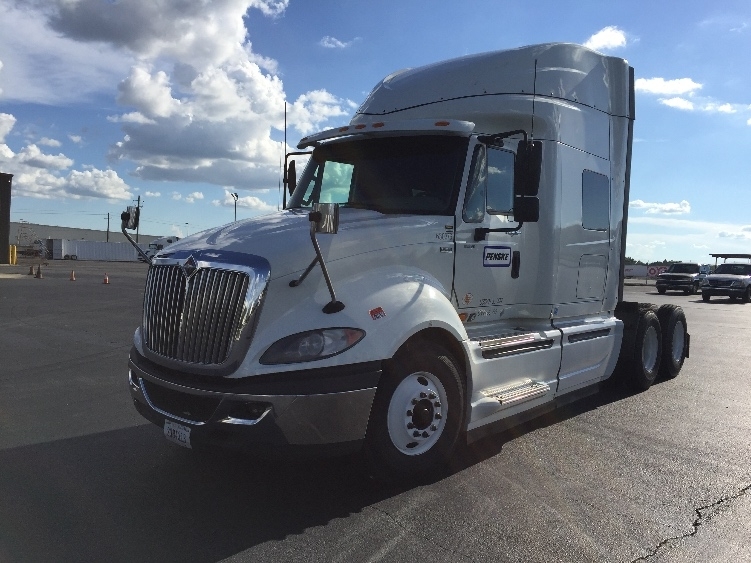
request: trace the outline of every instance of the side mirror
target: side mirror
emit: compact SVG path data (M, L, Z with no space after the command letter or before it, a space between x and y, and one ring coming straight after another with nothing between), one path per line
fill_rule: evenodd
M539 141L523 141L519 141L514 169L514 192L515 196L537 196L539 189L542 161L542 143Z
M539 199L536 197L526 197L516 196L514 199L513 215L514 221L521 223L533 223L539 221Z
M126 211L121 214L122 229L128 229L133 230L137 229L139 224L140 210L139 206L127 206Z
M289 191L289 193L291 196L296 186L296 168L295 161L291 160L288 165L287 178L287 188Z
M338 232L339 218L339 203L315 203L313 206L313 212L310 213L310 220L315 222L315 232L325 234L335 234Z

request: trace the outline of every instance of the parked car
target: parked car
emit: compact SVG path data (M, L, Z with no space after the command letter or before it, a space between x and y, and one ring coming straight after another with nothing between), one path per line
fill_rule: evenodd
M696 263L676 263L670 265L667 271L658 276L656 282L656 286L658 293L663 294L668 290L682 291L687 294L694 294L699 292L702 281L709 272L709 266L703 265Z
M751 301L751 264L731 263L725 263L718 266L713 274L708 275L702 282L701 286L702 298L705 302L710 300L712 296L726 296L733 300L740 298L745 302Z

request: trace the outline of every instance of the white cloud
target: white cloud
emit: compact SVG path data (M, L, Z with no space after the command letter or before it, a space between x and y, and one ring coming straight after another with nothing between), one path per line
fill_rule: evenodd
M0 144L0 169L6 170L14 174L12 189L14 197L29 197L43 199L93 199L102 198L110 200L126 200L132 197L127 185L114 170L100 170L90 166L84 171L71 170L66 176L61 175L73 165L74 161L61 153L55 155L43 153L36 144L29 144L15 154L6 144ZM15 118L9 114L0 114L0 140L11 131L15 123ZM46 144L52 146L60 145L57 141L46 139Z
M43 138L39 140L39 144L44 146L55 147L59 147L63 144L62 143L54 139L43 137Z
M693 102L684 98L676 97L666 99L660 99L659 102L667 106L682 110L691 111L695 109Z
M682 95L694 92L701 89L703 85L694 81L689 78L672 79L668 80L660 77L654 78L638 78L635 82L635 90L651 94L667 96Z
M16 69L29 68L28 82L35 92L55 92L64 80L67 88L81 85L84 92L103 92L121 105L122 111L106 119L122 126L123 139L111 146L107 156L120 163L133 162L135 176L148 180L212 184L236 190L277 188L279 157L285 151L280 142L272 139L283 127L286 96L275 61L252 51L246 13L253 8L272 18L284 14L289 0L224 0L213 2L187 2L180 0L105 2L98 0L42 0L9 8L0 7L0 16L12 14L11 22L28 31L23 43L19 40L10 47L15 52L23 51L27 40L35 58L19 57L10 76L19 76ZM350 116L356 104L321 89L303 94L288 105L287 126L302 135L324 126L328 120ZM68 67L68 62L56 54L57 49L64 54L71 54L70 65L85 67L91 63L91 70L68 69L58 81L47 80L47 66ZM27 100L58 102L63 97L29 93L18 96ZM99 54L110 63L106 68L98 66ZM0 37L0 52L9 39Z
M73 165L74 161L61 153L57 155L44 154L34 143L23 148L16 156L16 160L21 164L30 167L57 170L67 169Z
M150 197L161 197L161 193L160 192L156 192L146 191L145 194L145 196Z
M79 135L68 135L69 140L76 144L80 144L82 141L82 137Z
M191 204L198 200L204 199L203 193L196 191L184 196L179 192L173 191L171 195L172 199L176 201L184 201Z
M137 108L139 113L149 118L169 117L179 109L180 101L173 98L171 94L171 88L168 75L162 71L157 71L152 74L150 69L143 66L136 66L131 69L130 76L119 84L119 92L117 100L119 104L126 106L132 106Z
M718 237L725 238L729 238L741 240L746 240L751 239L751 234L743 232L734 232L722 231L718 233Z
M319 41L319 45L326 48L337 49L344 49L352 45L354 41L343 42L336 38L331 36L325 36Z
M322 122L333 117L341 117L348 114L343 108L346 103L345 101L336 97L324 90L316 90L300 96L288 109L289 116L294 120L297 129L304 135L312 131Z
M626 33L615 26L607 26L594 34L583 44L585 46L596 51L602 51L615 49L625 47L627 42Z
M276 211L276 206L268 204L259 198L254 196L243 196L238 198L237 203L237 207L265 213L268 212ZM212 203L214 206L233 207L235 206L235 201L232 196L232 192L225 190L224 199L220 200L213 200Z
M47 17L55 5L51 2L0 2L0 17L4 32L0 34L0 52L3 56L0 86L5 101L13 101L52 104L87 101L97 92L110 91L133 61L132 55L103 44L94 47L51 31L47 25Z
M15 125L16 119L13 115L5 113L0 113L0 143L5 143L5 138Z
M646 210L646 213L651 214L666 214L673 215L690 213L691 209L689 201L683 200L679 203L650 203L639 200L634 200L629 203L630 208Z

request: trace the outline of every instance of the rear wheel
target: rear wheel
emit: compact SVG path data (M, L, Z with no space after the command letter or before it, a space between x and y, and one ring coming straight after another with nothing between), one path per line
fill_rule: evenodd
M664 377L672 379L678 375L685 360L688 340L687 325L685 315L681 307L667 304L660 307L657 314L662 334L662 354L659 373Z
M702 293L702 300L705 302L709 302L711 297L710 294L706 293Z
M655 380L658 374L662 353L661 327L657 316L651 309L644 309L640 311L632 359L630 363L628 374L628 383L634 389L640 391L647 390Z
M661 294L665 294L666 292L666 288L664 288L660 287L662 288L657 288L658 293Z
M390 477L416 475L439 467L448 461L457 444L465 420L465 408L464 389L456 362L448 351L442 347L428 342L420 342L398 353L385 372L375 397L366 439L366 454L373 470L376 474Z

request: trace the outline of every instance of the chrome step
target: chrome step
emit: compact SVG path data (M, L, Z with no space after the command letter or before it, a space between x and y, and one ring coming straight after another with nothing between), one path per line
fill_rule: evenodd
M503 407L508 407L538 398L547 394L551 390L548 384L536 382L530 379L526 379L519 383L487 389L483 393L486 397L498 400Z
M483 338L477 340L481 350L483 358L487 359L539 350L549 348L553 345L553 340L545 337L539 333L517 333L509 335L503 335L496 337Z

